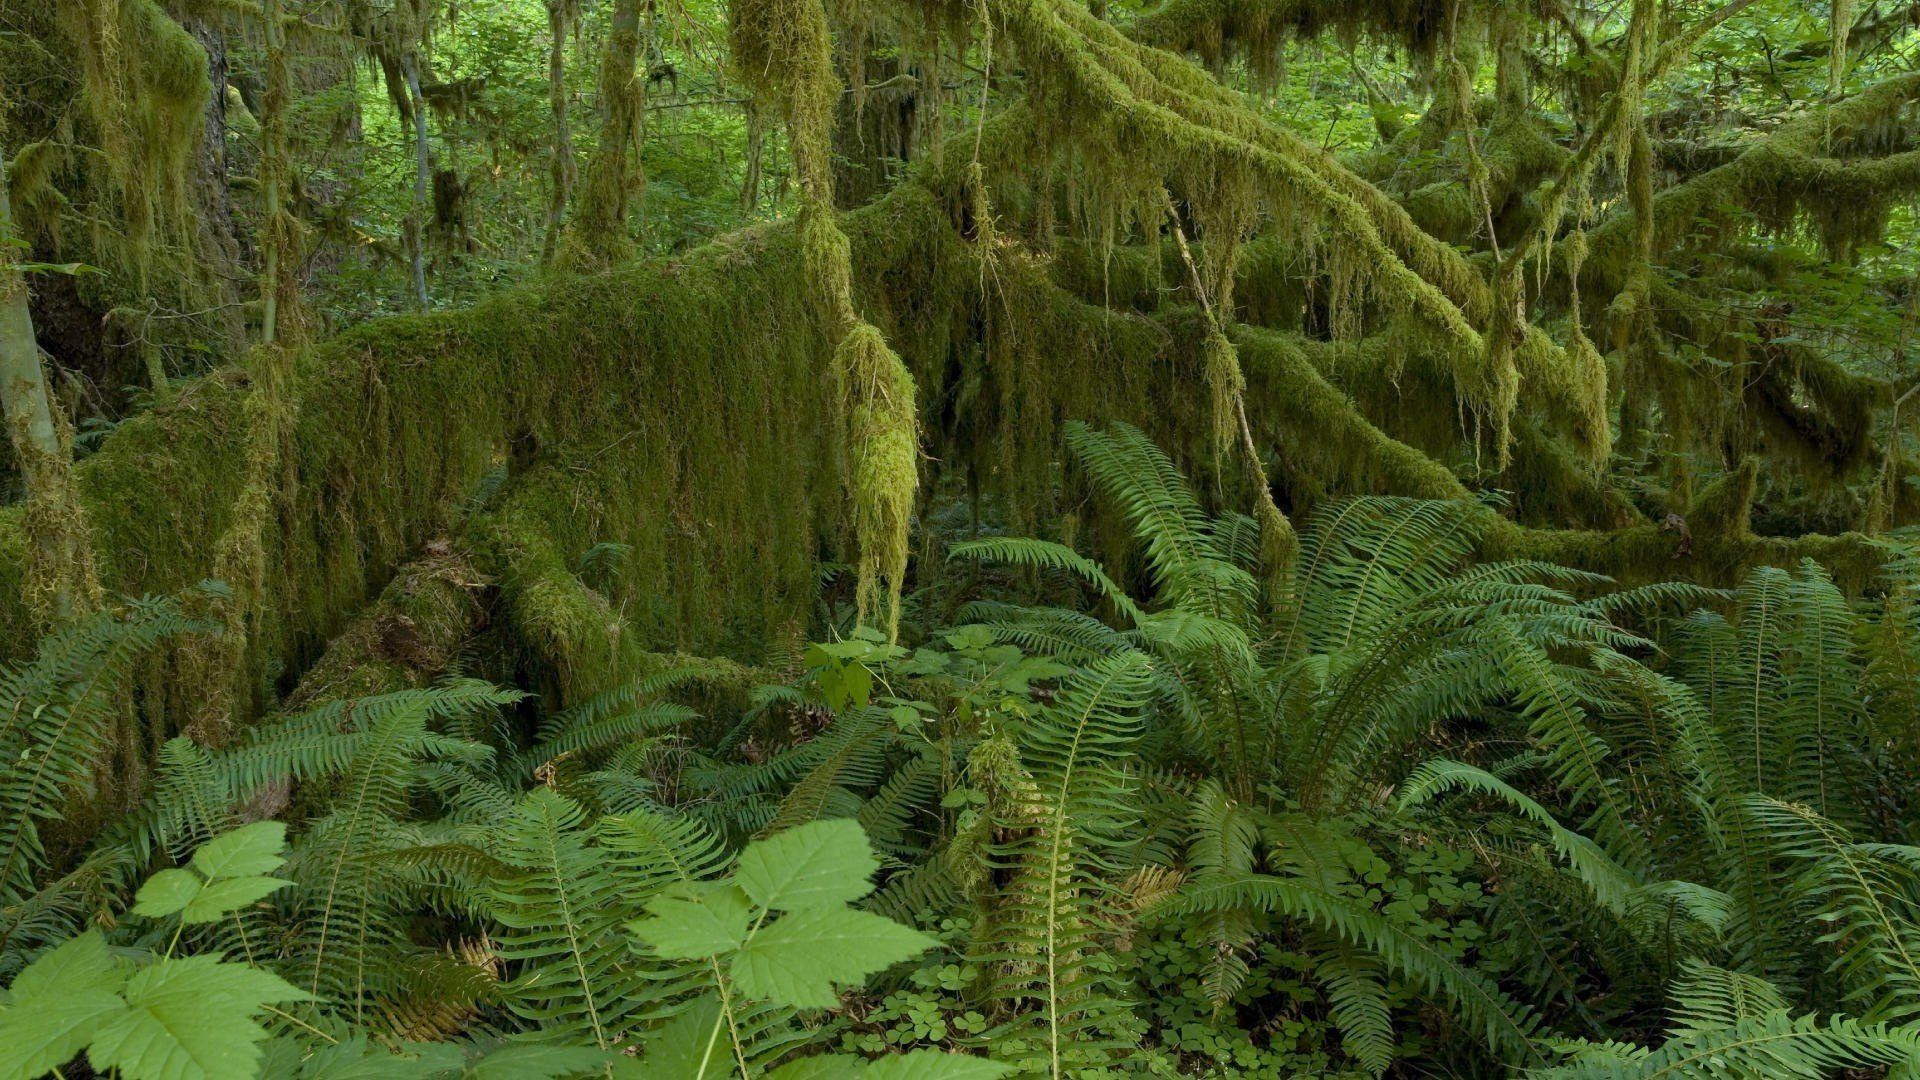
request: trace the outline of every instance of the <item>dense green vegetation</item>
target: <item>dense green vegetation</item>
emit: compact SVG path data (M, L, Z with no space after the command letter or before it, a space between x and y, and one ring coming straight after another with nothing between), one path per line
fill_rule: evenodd
M1911 340L1920 318L1920 4L1859 0L0 0L0 1052L0 1078L310 1078L1673 1077L1920 1076L1920 453Z

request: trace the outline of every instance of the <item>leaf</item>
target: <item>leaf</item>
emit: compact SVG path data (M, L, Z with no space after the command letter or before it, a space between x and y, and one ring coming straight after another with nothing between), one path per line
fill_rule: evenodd
M551 1080L602 1071L609 1062L611 1055L589 1046L523 1044L506 1046L492 1051L471 1066L467 1075L473 1080Z
M714 1080L732 1075L733 1068L728 1041L722 1025L721 1008L717 997L709 993L682 1010L669 1022L652 1033L643 1043L642 1075L652 1080Z
M139 890L132 910L134 914L157 918L180 912L197 896L202 886L202 878L188 870L168 867L154 874Z
M234 912L253 904L268 895L293 883L283 879L260 876L250 876L219 880L208 885L188 903L182 912L182 921L189 924L215 922Z
M38 958L19 973L10 989L16 1004L24 1004L36 997L75 994L95 990L117 992L125 984L127 971L110 950L103 936L98 931L88 931L66 941Z
M921 953L936 943L925 934L866 911L832 907L808 909L790 914L763 928L735 955L730 969L741 990L749 996L801 1008L828 1008L837 1003L839 985L859 985L871 974Z
M16 1004L0 1016L0 1077L39 1077L75 1058L104 1026L127 1010L125 1005L117 995L105 990L89 990L56 998Z
M975 1056L924 1049L905 1054L891 1055L871 1062L863 1075L864 1080L994 1080L1012 1071L1012 1066Z
M872 878L879 865L860 826L850 818L812 822L749 844L740 856L735 879L756 905L774 910L791 911L820 906L849 903L867 895L873 889Z
M766 1074L764 1080L857 1080L868 1075L863 1068L866 1062L857 1056L838 1054L825 1054L796 1059L788 1062Z
M285 860L280 853L285 845L286 824L276 821L262 821L241 827L216 837L197 849L191 859L191 864L209 879L215 879L268 874L282 866Z
M675 959L703 959L728 953L739 947L747 933L752 913L747 901L738 888L731 885L720 885L703 889L693 895L662 895L650 900L646 909L652 917L631 923L632 932L662 956Z
M871 701L873 678L871 671L859 662L848 662L841 672L841 685L844 703L842 707L850 707L856 709L864 709Z
M73 1059L102 1027L126 1009L117 992L126 980L125 969L116 961L100 933L89 931L65 942L33 962L16 977L12 988L13 1004L0 1014L0 1077L39 1077Z
M257 1074L265 1031L252 1017L265 1004L309 999L308 995L269 972L208 955L158 961L130 977L123 995L127 1008L107 1023L90 1044L89 1059L98 1073L117 1068L126 1080L249 1080Z

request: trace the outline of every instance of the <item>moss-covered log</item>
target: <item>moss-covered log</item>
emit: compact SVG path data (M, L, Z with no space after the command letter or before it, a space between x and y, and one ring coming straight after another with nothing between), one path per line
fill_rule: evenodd
M288 396L297 413L291 474L268 525L264 618L250 641L245 670L255 712L301 674L406 560L464 516L468 502L501 473L509 489L481 532L519 603L562 606L597 548L618 550L603 597L633 649L755 655L807 628L818 558L845 553L846 512L828 419L833 407L828 351L792 227L774 227L731 237L684 257L590 277L558 277L466 310L374 322L297 353ZM944 201L914 184L847 218L859 305L901 352L919 388L929 470L964 470L1017 521L1041 522L1057 496L1059 427L1068 419L1139 422L1192 467L1210 468L1212 417L1192 392L1199 335L1191 319L1145 317L1086 303L1057 285L1043 256L1005 244L988 279ZM210 573L216 540L229 525L242 472L244 376L230 370L194 383L157 412L127 422L77 469L108 589L124 592L176 591ZM1246 372L1250 427L1288 504L1361 490L1460 499L1470 488L1430 450L1386 435L1329 377L1366 346L1234 328ZM1876 549L1852 538L1779 541L1743 535L1696 539L1694 559L1676 559L1674 538L1650 525L1615 532L1496 531L1499 546L1642 579L1678 575L1722 582L1739 566L1821 552L1857 569L1848 579L1863 584ZM17 509L0 516L0 585L17 597L25 543ZM30 623L8 609L0 651L18 656L31 645ZM1604 496L1579 496L1589 504L1563 521L1590 524L1612 508Z
M285 710L296 711L331 701L362 697L421 687L448 673L463 646L486 623L486 592L492 583L468 555L445 538L428 541L420 558L400 568L371 604L336 634L284 701Z

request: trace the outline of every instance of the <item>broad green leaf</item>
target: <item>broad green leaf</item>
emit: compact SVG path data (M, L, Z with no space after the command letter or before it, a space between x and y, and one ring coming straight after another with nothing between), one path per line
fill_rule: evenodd
M182 911L198 895L203 883L199 876L187 870L169 867L154 874L139 890L132 910L134 914L149 917L162 917Z
M857 1056L837 1054L826 1054L797 1059L786 1063L766 1074L764 1080L857 1080L865 1075L865 1061Z
M610 1055L593 1047L560 1045L518 1044L495 1049L470 1066L467 1075L473 1080L553 1080L602 1071L609 1062Z
M108 990L95 988L20 999L0 1014L0 1078L10 1079L40 1077L72 1060L108 1024L126 1012L126 1006L116 994Z
M263 1004L308 999L308 995L269 972L207 955L157 961L130 977L123 995L127 1008L111 1019L93 1040L88 1055L96 1071L119 1069L124 1080L249 1080L257 1073L266 1030L252 1018Z
M889 1056L871 1062L863 1074L863 1080L994 1080L1011 1072L1011 1066L979 1057L928 1050L920 1050L909 1053Z
M292 883L283 879L258 876L247 876L215 881L204 888L182 910L182 920L187 923L202 923L218 921L230 913L239 910Z
M921 953L936 943L929 936L875 914L850 908L810 908L786 916L760 929L732 960L731 971L741 991L751 997L802 1008L828 1008L837 1003L838 987L858 985L873 973Z
M125 983L128 969L112 953L103 936L97 931L87 931L68 940L38 958L19 973L10 988L14 1001L23 1004L36 997L76 994L94 990L117 992Z
M733 1053L717 996L709 994L684 1009L669 1022L651 1033L643 1044L641 1075L650 1080L718 1080L735 1075Z
M856 709L863 709L871 702L873 679L871 671L859 662L849 662L842 671L842 685L846 705Z
M646 906L651 917L629 924L632 932L664 957L676 959L699 959L726 954L737 948L747 934L752 914L746 899L736 886L718 885L702 889L690 895L666 895L655 897Z
M851 819L837 819L809 823L749 844L740 856L735 879L757 906L792 912L805 908L850 903L873 891L872 877L879 864L861 827Z
M285 823L270 820L253 823L220 835L195 850L191 860L193 866L210 879L269 874L285 863L281 852L285 845Z

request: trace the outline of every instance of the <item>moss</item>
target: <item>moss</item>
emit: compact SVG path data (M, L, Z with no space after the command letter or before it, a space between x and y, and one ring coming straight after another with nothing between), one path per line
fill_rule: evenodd
M1430 59L1458 5L1437 0L1365 0L1332 4L1323 0L1163 0L1130 26L1131 35L1152 45L1195 54L1216 70L1232 59L1244 59L1260 85L1271 85L1280 70L1284 49L1289 41L1310 39L1335 31L1349 42L1362 31L1399 42L1418 57Z
M1882 158L1848 159L1826 156L1847 150L1853 141L1876 129L1884 119L1920 97L1920 73L1906 73L1881 81L1849 99L1784 124L1752 144L1731 161L1658 193L1653 200L1653 250L1657 253L1679 244L1708 224L1725 221L1730 210L1753 206L1778 227L1789 224L1805 198L1817 201L1820 191L1837 188L1856 201L1863 190L1880 197L1896 197L1920 187L1920 152L1911 151ZM1632 218L1615 217L1593 230L1594 261L1602 287L1618 289L1624 278L1634 237Z
M1515 421L1516 445L1511 466L1492 480L1494 484L1510 493L1512 513L1519 521L1589 529L1625 528L1644 523L1645 519L1629 498L1594 467L1593 462L1569 448L1565 441L1552 435L1528 418Z
M204 111L211 89L206 55L198 43L153 0L78 0L61 6L81 62L84 104L97 132L107 170L119 196L121 221L126 225L123 242L113 243L128 265L144 275L153 245L190 237L192 220L187 193L187 157L202 135Z
M1749 457L1698 492L1686 515L1687 526L1694 535L1718 538L1742 538L1751 536L1751 514L1759 475L1757 459Z
M827 11L820 0L735 0L730 9L729 31L736 62L755 93L785 104L790 149L804 200L799 224L801 265L834 355L854 534L858 550L857 616L880 615L892 636L897 630L917 480L919 431L913 379L878 328L861 317L852 289L853 270L849 242L836 221L831 153L833 121L841 87L832 67Z
M1234 335L1247 374L1249 411L1259 441L1274 448L1279 469L1276 474L1298 513L1330 494L1382 493L1441 499L1470 497L1467 489L1455 475L1430 456L1385 434L1362 414L1352 399L1328 381L1310 355L1325 346L1293 336L1242 327Z
M862 322L845 336L836 350L834 364L848 415L855 534L859 541L857 612L862 623L871 613L893 634L897 632L900 610L900 592L906 576L909 537L917 487L918 419L913 378L876 328Z
M1885 542L1860 533L1785 538L1738 536L1696 538L1687 546L1674 533L1653 525L1613 530L1530 530L1497 520L1480 545L1484 557L1541 559L1607 574L1622 584L1633 585L1684 579L1715 587L1736 587L1750 568L1763 565L1791 567L1810 557L1832 572L1837 584L1855 596L1885 587L1882 571L1894 554Z
M799 274L796 236L783 228L731 238L680 261L518 290L467 311L386 319L293 354L287 400L297 410L277 512L266 521L263 613L250 642L239 715L252 715L287 672L297 672L414 550L446 529L478 479L524 446L585 447L633 470L623 506L647 580L670 603L631 616L648 636L670 623L690 627L688 644L739 644L755 636L716 617L808 583L801 605L811 598L811 559L832 537L813 543L787 523L816 519L809 507L832 504L821 450L802 449L795 433L824 432L832 405L822 328ZM227 372L187 385L172 404L124 423L76 472L102 554L102 583L115 593L172 592L212 574L219 538L233 526L247 455L247 384L237 373ZM862 281L892 281L904 299L896 319L926 350L916 360L942 371L956 294L934 304L915 296L938 268L947 222L925 192L878 207L853 222L862 255L905 262L866 261ZM0 511L0 580L18 580L19 510ZM27 620L0 618L8 656L29 647ZM599 539L633 540L583 526L572 558ZM897 316L875 294L869 299L888 324ZM686 336L689 324L722 328L712 335Z
M1474 427L1498 458L1505 455L1507 423L1519 388L1509 349L1482 341L1462 307L1487 312L1486 285L1455 251L1421 232L1401 208L1322 154L1279 131L1199 70L1169 54L1141 47L1078 6L1051 0L1022 0L1001 5L1004 33L1018 46L1030 71L1045 76L1031 81L1035 115L1051 117L1043 139L1072 146L1082 156L1124 146L1132 154L1097 175L1113 178L1103 190L1108 205L1119 209L1148 191L1158 198L1162 178L1181 191L1230 193L1229 205L1243 192L1292 229L1328 270L1335 326L1347 325L1346 314L1368 303L1413 313L1445 339Z
M424 557L399 569L369 607L334 636L319 659L307 670L284 704L285 711L298 711L326 701L356 698L423 686L448 672L465 642L474 633L485 610L480 592L489 584L468 556L443 539L427 542Z

